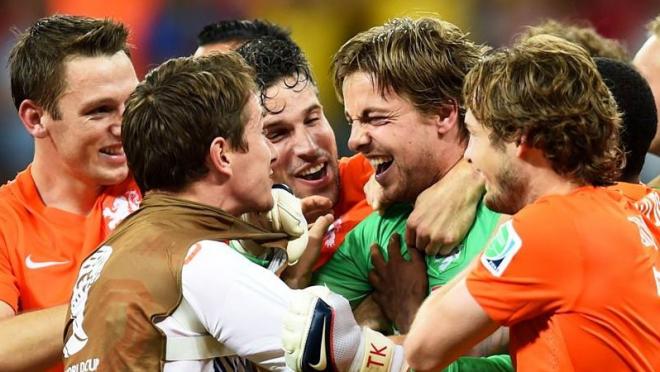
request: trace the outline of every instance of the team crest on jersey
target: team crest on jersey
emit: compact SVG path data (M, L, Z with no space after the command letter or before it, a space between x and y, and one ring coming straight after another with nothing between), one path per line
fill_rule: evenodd
M107 225L110 230L114 230L117 225L127 216L134 211L138 209L141 199L139 193L134 190L129 190L125 195L115 198L112 202L112 206L103 208L103 217L105 218Z
M336 241L336 235L340 228L342 223L342 219L338 218L331 224L326 233L323 242L324 247L327 249L334 248Z
M501 226L496 236L486 249L481 257L482 264L495 276L500 276L506 269L515 255L516 255L522 245L522 240L514 228L511 221L508 221Z

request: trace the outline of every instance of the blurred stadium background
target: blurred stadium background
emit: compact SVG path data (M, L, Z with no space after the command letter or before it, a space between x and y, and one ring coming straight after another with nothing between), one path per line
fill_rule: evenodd
M308 55L321 90L321 99L329 119L336 131L340 152L347 154L346 143L348 131L341 109L335 98L329 78L329 60L341 44L356 33L384 22L389 18L406 15L435 14L470 32L474 40L496 47L509 44L514 36L526 26L536 24L547 18L568 21L587 20L604 36L619 39L633 55L645 38L645 24L660 12L660 0L408 0L214 0L0 0L0 56L2 60L2 73L0 77L0 185L12 178L31 161L33 149L32 140L19 122L11 99L8 71L6 66L7 56L16 39L12 29L23 30L40 17L56 13L76 14L97 17L110 17L127 23L132 33L131 42L134 46L133 59L140 79L151 68L172 57L190 55L196 49L196 35L204 25L221 19L244 18L260 18L269 20L290 29L293 37Z

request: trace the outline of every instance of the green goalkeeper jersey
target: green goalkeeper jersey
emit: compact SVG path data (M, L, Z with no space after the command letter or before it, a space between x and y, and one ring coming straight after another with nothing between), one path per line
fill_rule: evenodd
M405 236L407 218L412 211L412 206L408 204L396 204L389 207L382 216L375 212L371 214L346 235L345 239L328 263L315 272L312 280L314 285L325 285L334 292L340 294L349 300L350 304L354 308L367 296L371 293L373 289L368 280L368 274L373 268L370 252L370 247L376 242L382 253L387 260L387 248L390 237L395 233ZM465 268L482 250L496 225L500 215L490 210L479 202L475 220L467 235L451 255L443 256L426 256L427 271L430 289L444 285ZM409 259L408 249L403 238L401 244L401 251L404 258Z

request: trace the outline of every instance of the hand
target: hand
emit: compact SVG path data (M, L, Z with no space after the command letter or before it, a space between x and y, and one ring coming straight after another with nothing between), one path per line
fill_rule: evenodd
M371 255L374 268L369 274L369 281L374 288L373 298L379 305L385 314L396 326L401 334L407 333L418 309L428 294L428 278L426 272L426 264L422 253L413 248L408 249L412 261L406 261L401 255L399 234L393 234L389 241L388 250L389 261L385 261L377 245L371 246Z
M301 199L302 212L308 222L315 221L319 217L326 214L332 214L333 203L329 198L317 195L312 195Z
M309 366L320 371L325 370L347 371L357 353L362 336L362 332L352 316L350 305L345 298L329 291L328 287L314 286L296 292L292 297L289 307L283 318L282 345L285 352L285 360L288 367L295 371L310 370ZM340 345L336 345L337 341L341 341Z
M307 223L303 214L301 201L292 194L288 188L277 188L275 187L271 190L274 202L272 209L265 213L246 213L241 216L243 220L274 232L283 232L289 235L289 241L286 248L289 263L296 263L307 246L308 236ZM256 243L249 240L238 241L244 249L255 255L259 255L264 249Z
M403 349L385 336L367 328L360 329L352 315L350 305L346 299L329 291L326 287L316 286L294 292L288 309L283 318L282 344L285 352L285 360L288 367L295 371L323 370L340 371L355 370L388 371L400 371L403 367Z
M474 173L469 164L462 159L447 175L419 195L415 203L415 207L408 219L405 239L408 246L416 248L430 256L440 254L447 255L462 241L467 234L474 220L476 213L476 207L482 195L483 183L474 177Z
M357 323L361 326L387 334L392 333L392 327L390 319L385 314L378 303L373 299L373 295L370 295L365 298L360 303L353 311L353 313Z
M372 174L369 179L365 184L363 189L364 189L366 200L370 207L380 213L386 209L392 202L388 200L384 197L383 187L375 180L375 175Z
M299 258L298 262L286 268L281 277L284 282L292 288L304 288L308 286L311 280L311 276L314 265L318 259L320 252L324 235L328 228L332 223L334 219L331 213L323 216L318 217L316 221L312 224L308 234L308 242L303 254Z

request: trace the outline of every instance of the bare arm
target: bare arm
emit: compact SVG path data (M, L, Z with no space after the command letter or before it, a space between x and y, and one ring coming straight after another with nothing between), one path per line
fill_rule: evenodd
M474 173L471 166L464 160L462 160L449 171L446 176L420 194L416 200L415 207L408 219L406 235L406 243L410 246L426 252L426 255L447 254L463 240L473 223L476 213L476 207L483 193L483 182Z
M7 303L0 302L0 329L0 371L41 370L61 360L63 347L63 332L67 308L66 304L55 307L14 316L14 311Z
M404 348L408 364L416 370L421 371L443 368L459 357L465 354L475 345L498 328L498 324L491 320L467 290L465 279L461 279L445 291L433 292L420 308L404 343Z

